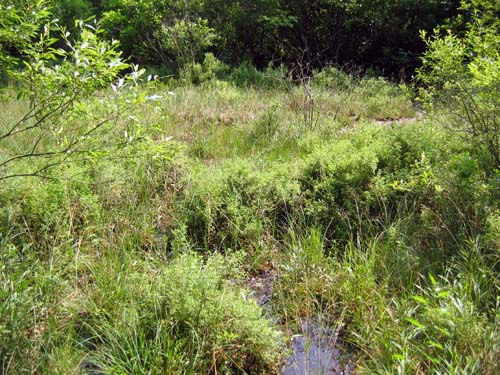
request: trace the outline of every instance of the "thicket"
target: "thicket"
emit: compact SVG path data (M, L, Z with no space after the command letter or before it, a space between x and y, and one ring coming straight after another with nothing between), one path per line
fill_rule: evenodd
M270 64L278 65L283 63L289 67L296 66L298 62L311 64L314 68L331 64L346 65L364 70L374 68L382 73L400 78L410 78L419 62L419 56L425 49L425 45L418 35L420 29L430 31L456 14L459 1L416 0L394 1L324 0L304 1L261 0L231 1L220 0L206 1L191 0L99 1L83 0L77 1L53 0L57 15L71 30L74 18L84 18L93 15L100 19L108 37L119 40L125 55L137 63L164 67L166 71L174 72L187 63L202 62L204 53L211 52L224 63L235 67L247 61L261 70Z

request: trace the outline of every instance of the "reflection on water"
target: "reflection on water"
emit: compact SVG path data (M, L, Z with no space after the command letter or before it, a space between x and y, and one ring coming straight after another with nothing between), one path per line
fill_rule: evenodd
M293 336L291 343L292 354L288 360L288 362L281 375L330 375L351 374L351 368L346 364L346 360L343 355L344 350L338 339L338 332L328 328L322 327L321 323L305 322L300 327L300 334Z

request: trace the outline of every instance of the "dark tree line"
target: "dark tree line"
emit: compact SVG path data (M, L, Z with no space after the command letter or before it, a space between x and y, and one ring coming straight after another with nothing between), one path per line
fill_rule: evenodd
M260 68L273 64L283 63L289 66L300 62L316 67L332 63L365 69L372 68L386 75L403 77L411 75L419 62L418 57L426 48L419 35L419 30L431 31L456 15L460 0L236 0L54 0L55 11L71 30L73 19L94 16L101 19L108 37L118 39L126 56L141 64L166 67L174 71L187 61L201 61L205 52L210 52L227 64L234 65L249 62Z

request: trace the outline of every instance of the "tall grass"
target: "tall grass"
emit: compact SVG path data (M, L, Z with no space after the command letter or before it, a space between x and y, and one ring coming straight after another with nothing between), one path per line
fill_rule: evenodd
M358 373L498 373L499 342L499 185L497 176L486 172L485 156L477 149L425 119L402 124L389 121L415 115L411 103L398 87L375 78L356 79L334 70L318 74L307 89L292 84L270 85L243 68L228 81L210 80L196 87L186 83L155 87L153 94L160 94L156 104L140 104L131 116L120 119L103 140L111 142L126 133L135 140L123 147L54 168L51 179L8 179L0 188L0 373L10 373L251 374L278 373L286 362L285 337L300 333L307 321L320 326L328 346L341 345ZM247 287L249 278L258 278L267 271L274 275L270 302L258 307ZM23 102L3 101L1 111L14 118L23 112ZM0 144L1 152L30 144L29 138ZM19 172L27 165L17 164Z

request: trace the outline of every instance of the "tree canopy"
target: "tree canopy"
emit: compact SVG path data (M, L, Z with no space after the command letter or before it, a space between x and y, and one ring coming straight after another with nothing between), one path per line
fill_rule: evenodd
M317 67L332 63L359 67L363 69L373 68L386 75L410 76L419 62L418 56L425 50L425 44L419 36L419 30L429 31L456 15L460 0L317 0L307 1L289 0L244 0L240 1L216 0L209 1L197 0L81 0L75 1L53 0L59 18L71 28L73 18L85 18L92 14L101 19L108 36L120 41L124 54L138 63L156 66L162 65L175 70L186 58L186 49L192 59L200 60L205 52L211 52L223 62L233 65L249 62L260 68L273 64L283 63L290 65L299 61L305 61Z

